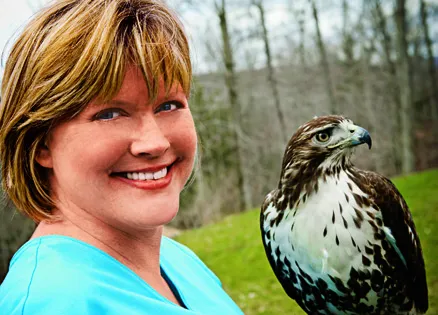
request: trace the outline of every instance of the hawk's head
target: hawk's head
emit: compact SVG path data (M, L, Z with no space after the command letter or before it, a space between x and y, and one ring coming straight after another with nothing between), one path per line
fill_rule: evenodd
M371 148L371 138L367 130L356 125L350 120L341 116L330 115L326 116L316 117L298 128L297 132L293 135L289 142L283 159L282 176L290 177L294 176L294 172L304 171L315 172L319 170L331 172L335 172L349 165L353 147L365 143Z

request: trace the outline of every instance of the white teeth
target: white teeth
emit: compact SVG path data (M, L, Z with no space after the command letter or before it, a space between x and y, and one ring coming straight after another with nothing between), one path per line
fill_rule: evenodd
M153 175L154 179L158 179L162 177L162 171L157 171L159 172L155 172Z
M154 179L157 179L165 177L167 174L167 168L165 168L153 174Z
M165 177L167 174L167 168L163 168L162 170L153 173L151 172L130 172L126 173L128 179L139 180L151 180L155 179L156 180Z

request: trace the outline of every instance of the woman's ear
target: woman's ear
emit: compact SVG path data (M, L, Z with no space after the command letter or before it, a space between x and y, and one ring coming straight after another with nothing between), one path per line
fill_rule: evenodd
M42 166L43 167L48 168L52 168L53 166L53 164L50 150L46 144L44 143L45 144L41 144L36 155L36 162Z

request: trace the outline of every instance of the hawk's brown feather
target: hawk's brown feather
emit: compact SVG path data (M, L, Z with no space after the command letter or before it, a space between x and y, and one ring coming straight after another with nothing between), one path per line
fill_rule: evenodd
M356 175L351 177L360 188L370 196L369 199L373 201L382 213L383 219L383 224L390 229L398 247L405 260L407 265L406 276L411 282L410 289L416 305L419 311L424 312L428 309L428 294L425 269L420 241L412 217L407 204L395 185L387 178L377 173L355 169Z

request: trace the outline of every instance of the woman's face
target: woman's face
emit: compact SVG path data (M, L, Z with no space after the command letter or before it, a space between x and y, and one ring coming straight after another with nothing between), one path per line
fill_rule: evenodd
M178 86L173 89L167 98L162 83L158 98L153 104L149 100L147 87L139 68L130 67L125 76L121 89L112 100L104 104L92 102L76 117L55 127L50 135L46 148L42 149L37 159L40 165L50 169L49 176L52 193L57 203L58 210L66 216L92 217L111 226L124 230L149 228L167 223L176 215L179 207L179 195L190 175L193 167L197 142L194 124L185 93Z

